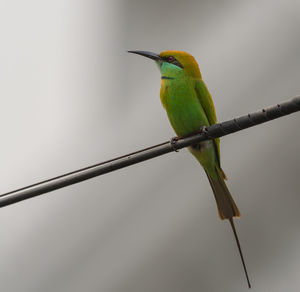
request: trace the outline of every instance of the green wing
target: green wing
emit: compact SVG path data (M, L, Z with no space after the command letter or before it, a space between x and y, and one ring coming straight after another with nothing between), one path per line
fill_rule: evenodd
M203 80L197 80L195 85L197 96L205 112L205 113L210 125L216 124L217 123L217 119L215 110L212 98ZM220 168L220 143L219 138L215 139L214 139L218 162Z

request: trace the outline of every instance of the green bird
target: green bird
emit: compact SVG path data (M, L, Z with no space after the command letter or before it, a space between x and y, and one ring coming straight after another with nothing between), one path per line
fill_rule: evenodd
M193 56L188 53L180 51L170 50L157 54L145 51L127 51L133 53L147 57L155 61L159 68L161 73L161 82L160 97L162 104L166 111L170 122L178 137L185 137L199 132L203 127L215 124L217 121L215 110L212 98L202 78L198 65ZM220 145L219 138L202 142L189 148L189 150L200 163L205 171L213 191L217 205L219 216L222 219L228 219L231 225L239 251L249 288L251 287L244 259L233 220L233 218L240 217L240 213L225 183L226 176L221 167L220 160Z

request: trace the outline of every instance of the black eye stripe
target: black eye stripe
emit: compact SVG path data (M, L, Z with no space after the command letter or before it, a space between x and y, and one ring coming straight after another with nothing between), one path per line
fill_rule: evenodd
M175 57L171 56L165 56L167 57L163 57L163 60L171 63L172 61L172 63L176 61L177 61Z
M165 56L167 57L163 57L163 60L167 62L175 65L181 68L183 68L182 64L173 56ZM172 57L172 60L169 60L170 57Z
M178 61L175 59L175 61L171 62L181 68L183 68L182 64Z

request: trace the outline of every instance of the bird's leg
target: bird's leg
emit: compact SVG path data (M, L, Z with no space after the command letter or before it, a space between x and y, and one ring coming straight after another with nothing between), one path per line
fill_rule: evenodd
M178 152L180 151L176 148L176 144L179 139L181 138L179 137L175 136L177 137L172 137L170 140L170 145L173 150L173 151Z

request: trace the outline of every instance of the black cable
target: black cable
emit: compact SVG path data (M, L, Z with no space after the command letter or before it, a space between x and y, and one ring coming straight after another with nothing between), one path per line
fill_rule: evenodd
M227 135L256 125L296 112L300 110L300 96L280 104L246 115L227 121L203 128L201 132L185 138L178 139L172 139L163 143L141 150L116 158L78 170L50 179L13 191L0 195L0 207L2 207L43 194L98 176L105 174L109 172L135 164L161 155L181 149L188 146L194 145L202 141Z

